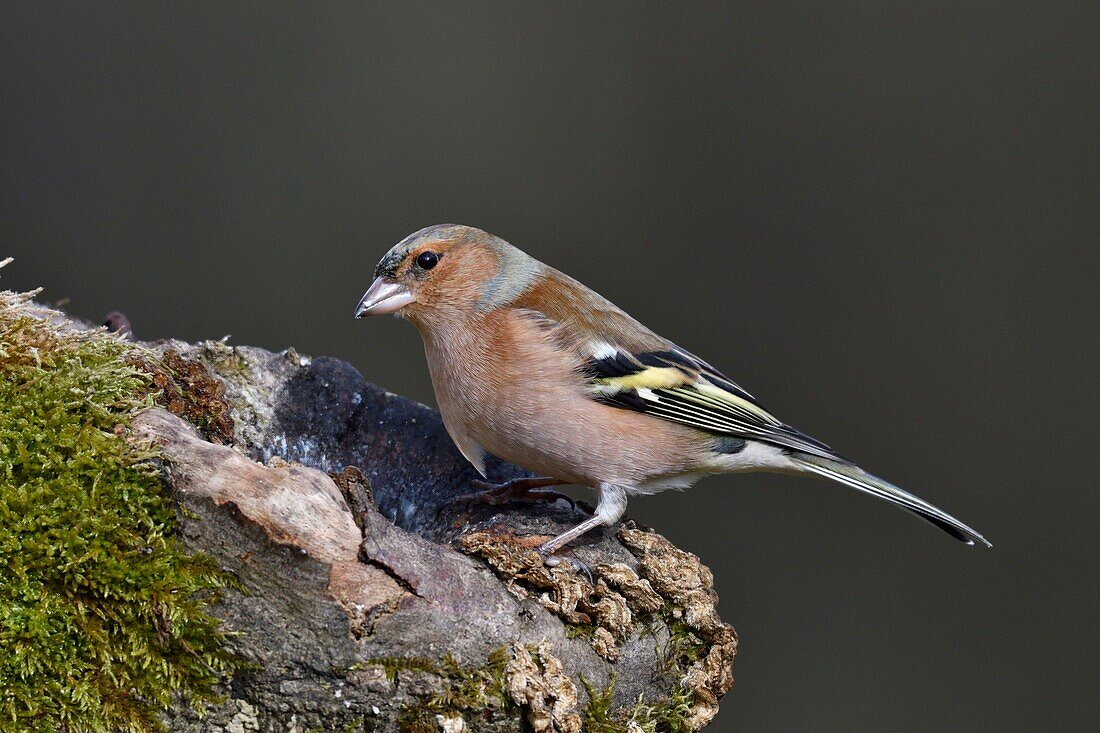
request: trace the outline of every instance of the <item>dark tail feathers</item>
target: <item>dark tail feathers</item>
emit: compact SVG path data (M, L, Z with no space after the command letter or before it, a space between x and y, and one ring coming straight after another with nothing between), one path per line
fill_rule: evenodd
M851 464L807 454L797 453L790 457L800 469L844 484L909 510L957 539L970 545L981 544L987 547L993 546L980 533L931 504L904 490Z

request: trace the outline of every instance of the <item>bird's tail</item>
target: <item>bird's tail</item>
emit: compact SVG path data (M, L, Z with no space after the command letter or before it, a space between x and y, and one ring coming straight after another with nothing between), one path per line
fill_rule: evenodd
M885 500L910 511L961 541L971 545L979 543L988 547L993 546L980 533L933 505L902 489L849 463L802 453L795 453L789 457L798 469L810 473L833 480Z

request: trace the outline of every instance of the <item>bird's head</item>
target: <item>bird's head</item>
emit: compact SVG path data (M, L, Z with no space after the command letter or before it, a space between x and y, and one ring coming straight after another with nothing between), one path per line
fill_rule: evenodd
M498 237L473 227L445 224L425 228L407 237L386 253L376 267L375 279L360 301L355 312L355 317L394 314L425 324L469 316L513 299L536 275L540 264Z

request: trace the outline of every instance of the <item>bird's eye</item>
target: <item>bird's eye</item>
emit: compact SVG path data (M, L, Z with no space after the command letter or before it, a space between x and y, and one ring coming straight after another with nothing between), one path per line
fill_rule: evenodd
M429 270L435 267L440 257L435 252L429 251L425 251L417 256L416 261L417 266L424 270Z

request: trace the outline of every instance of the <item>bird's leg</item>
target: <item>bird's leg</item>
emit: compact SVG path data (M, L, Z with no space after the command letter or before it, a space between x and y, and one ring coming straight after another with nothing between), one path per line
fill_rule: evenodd
M494 484L478 480L471 481L471 486L478 490L473 493L456 496L451 501L457 503L483 503L493 505L500 505L512 501L551 501L562 499L568 502L571 508L575 508L575 501L566 494L545 488L551 486L561 485L567 482L551 477L529 477L515 479L499 484Z
M601 525L610 526L619 521L625 511L627 499L626 491L621 487L609 484L601 484L599 501L595 514L576 526L542 544L537 550L547 566L553 567L565 562L578 571L587 575L590 582L593 578L591 570L587 565L575 558L564 558L553 554L570 541Z
M544 543L537 548L539 553L544 556L548 565L556 565L558 559L550 556L569 542L591 530L605 524L598 514L585 520L578 525Z

